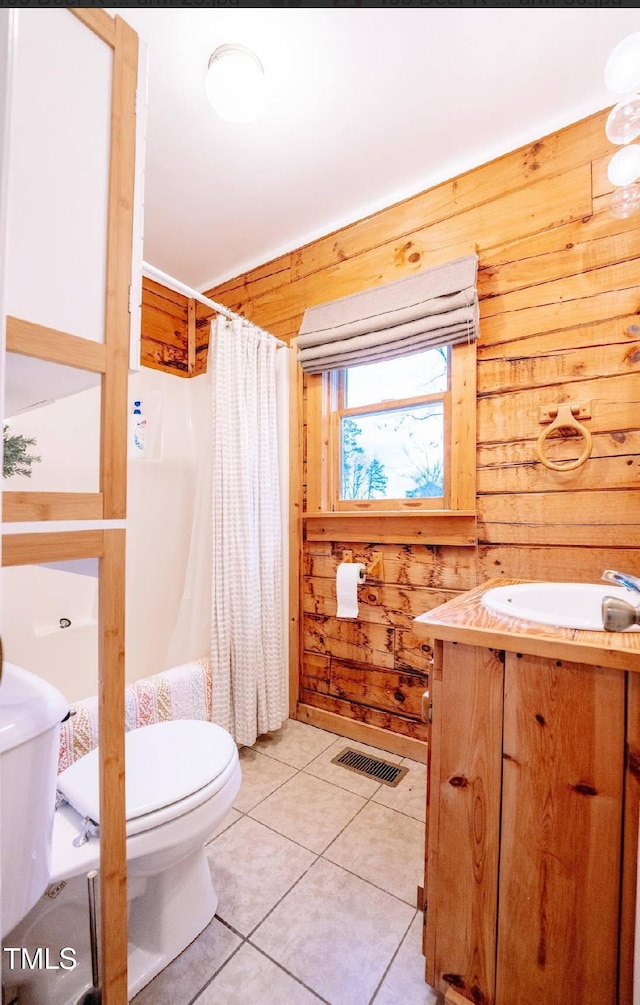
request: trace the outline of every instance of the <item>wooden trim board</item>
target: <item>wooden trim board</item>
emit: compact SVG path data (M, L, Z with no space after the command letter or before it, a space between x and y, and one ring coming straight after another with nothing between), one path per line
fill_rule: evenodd
M124 724L124 632L125 610L125 530L103 531L103 554L100 561L99 580L99 705L98 710L100 745L100 836L101 855L100 870L100 934L102 969L102 1001L107 1005L120 1005L128 1001L127 974L128 953L127 934L127 895Z
M425 742L358 721L302 703L298 703L295 716L296 719L329 731L341 736L423 763L427 761L427 746Z
M42 492L12 491L3 493L2 502L2 517L5 522L84 520L103 520L103 498L101 493Z
M137 85L138 36L126 22L117 16L115 23L115 47L113 64L106 279L105 337L107 366L102 383L101 412L101 489L104 496L104 516L108 519L118 519L126 516L126 498L129 336L130 332L129 293L132 265L133 204L134 198L136 130L135 97Z
M6 333L6 351L93 372L104 373L106 369L106 348L104 343L96 342L8 315Z
M7 567L99 557L103 555L103 530L90 530L88 531L31 533L6 535L2 537L2 566Z

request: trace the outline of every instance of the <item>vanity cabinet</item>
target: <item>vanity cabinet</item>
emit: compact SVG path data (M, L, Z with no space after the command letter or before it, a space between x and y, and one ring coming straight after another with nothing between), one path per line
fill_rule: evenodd
M632 1005L640 762L640 673L635 641L613 639L602 634L549 628L512 630L508 621L481 608L482 588L424 615L418 631L436 637L431 699L425 892L426 896L424 943L427 982L446 995L445 1001L506 1005Z

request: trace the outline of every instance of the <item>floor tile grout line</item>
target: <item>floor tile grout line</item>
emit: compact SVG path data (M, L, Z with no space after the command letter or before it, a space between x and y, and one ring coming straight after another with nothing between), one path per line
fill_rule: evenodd
M324 852L317 856L337 868L342 870L349 875L357 879L378 891L382 892L391 897L399 903L414 910L418 909L415 904L403 899L397 894L395 894L371 881L364 878L347 867L326 857Z
M375 790L367 797L343 787L336 783L314 775L306 769L333 744L329 744L326 748L301 767L293 765L274 757L270 758L294 769L294 773L256 803L247 811L240 810L234 807L241 817L248 817L280 836L314 855L314 859L304 871L245 937L227 922L223 922L229 929L240 937L243 941L198 993L198 997L240 949L243 944L248 943L299 984L323 1002L328 1002L310 987L296 977L252 941L254 935L276 909L293 891L320 859L335 867L340 869L376 890L386 894L398 902L413 909L413 915L402 937L369 1001L369 1005L373 1005L374 1000L386 978L393 963L406 939L412 924L416 917L417 907L398 896L367 880L341 865L325 857L326 853L369 803L373 803L377 806L396 812L407 818L424 822L394 807L389 807L373 798L382 788L382 783L378 784ZM328 783L340 791L359 796L365 801L356 812L320 853L308 848L275 828L258 820L249 814L263 802L294 778L301 773ZM240 821L236 820L230 827ZM257 752L269 756L262 751ZM193 999L191 1005L197 999Z
M321 1002L325 1005L332 1005L329 1001L291 972L284 966L272 957L264 950L247 938L247 944L248 944L271 962L277 967L291 978L298 984L303 987Z
M239 812L247 815L258 806L290 781L296 774L300 773L300 769L294 769L294 774L291 775L286 779L280 783L271 791L266 795L260 798L255 804L245 811L241 810L234 804L233 808ZM288 767L292 767L289 764ZM272 758L271 760L276 760Z
M223 969L237 954L245 943L245 938L240 943L214 972L209 979L205 981L205 982L197 992L190 1000L188 1005L196 1005L198 999ZM221 921L217 916L213 916L218 920ZM233 934L240 934L236 932ZM230 926L225 927L230 928Z
M369 1001L368 1005L374 1005L375 999L388 975L393 963L398 955L409 934L411 927L415 921L416 915L419 912L417 908L416 911L389 962L384 972Z
M268 918L317 864L319 860L341 870L372 889L390 896L397 902L412 909L412 917L367 1004L374 1005L374 1001L388 977L390 970L407 939L411 928L419 911L416 906L361 876L342 865L327 858L326 854L338 839L351 825L369 802L423 824L423 820L394 806L390 806L374 798L384 789L379 781L370 796L365 796L308 770L310 766L339 741L349 742L349 738L323 730L317 730L333 737L329 743L302 766L294 765L260 750L255 751L292 770L292 774L247 810L232 807L239 816L206 843L208 847L243 819L247 817L312 855L313 859L300 875L246 936L228 922L216 914L214 919L240 940L238 944L192 997L187 1005L196 1005L198 999L245 945L249 945L324 1005L332 1005L329 1001L297 977L252 941L255 935ZM251 812L300 773L327 783L338 791L359 797L363 802L359 808L321 852L309 848L268 824L250 816ZM409 762L409 766L419 766L422 762L404 758L397 763Z
M363 882L367 883L374 888L389 895L399 902L407 906L415 908L415 905L403 899L396 894L392 893L388 890L369 880L364 879L364 878L343 865L332 861L330 858L326 857L326 853L350 825L355 821L357 817L364 809L367 804L373 801L371 797L367 798L363 796L359 797L365 799L364 803L341 829L323 850L319 852L309 848L301 843L301 842L278 830L277 830L275 826L267 824L262 821L250 816L251 811L244 813L240 812L242 816L247 817L257 823L265 827L280 837L291 842L297 846L315 855L317 861L317 858L321 858L332 865L342 869L347 873ZM384 804L375 803L376 806L381 806L385 809L389 809L393 812L399 812L405 817L409 819L416 820L415 818L389 807L385 807ZM298 879L290 889L292 890L299 880ZM289 781L296 776L293 774L287 781ZM240 821L234 821L234 824L230 825L231 828L233 826ZM298 769L298 774L302 772L305 769ZM347 791L340 789L339 785L334 787L341 790L339 791ZM316 863L314 862L307 868L310 868ZM214 844L215 840L209 843ZM327 782L331 785L335 783ZM418 821L416 822L420 823L423 821ZM416 881L416 886L419 884Z
M267 919L290 893L298 886L301 881L315 865L322 855L311 852L316 856L313 860L293 883L272 906L256 925L254 926L245 938L249 940Z

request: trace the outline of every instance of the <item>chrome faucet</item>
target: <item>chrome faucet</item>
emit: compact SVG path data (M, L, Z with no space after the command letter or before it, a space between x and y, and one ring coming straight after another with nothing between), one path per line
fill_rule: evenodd
M624 600L612 597L604 597L602 601L602 618L605 631L623 631L640 623L640 604L636 607ZM608 582L640 594L640 579L630 575L611 570L606 570L601 577L603 581Z
M640 579L631 575L611 570L605 570L602 575L602 580L630 590L640 594Z

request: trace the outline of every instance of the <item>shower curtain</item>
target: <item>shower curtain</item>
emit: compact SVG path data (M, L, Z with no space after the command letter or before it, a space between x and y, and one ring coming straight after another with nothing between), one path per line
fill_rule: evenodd
M278 435L276 416L276 340L240 320L228 321L220 317L211 325L206 394L211 410L198 449L199 464L193 529L183 598L170 652L170 663L210 656L213 698L212 719L229 731L240 745L252 745L258 735L278 728L287 716L283 595L283 540L279 480Z

